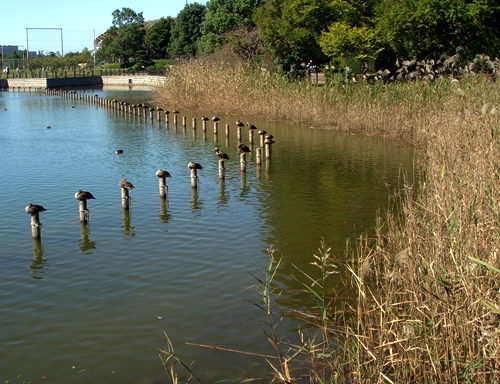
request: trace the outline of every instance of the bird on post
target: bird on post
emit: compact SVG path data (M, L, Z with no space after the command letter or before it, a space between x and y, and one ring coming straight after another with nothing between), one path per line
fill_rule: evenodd
M173 114L177 114L180 112L177 110L173 110L172 112Z
M216 117L218 116L213 116L212 119L212 121L216 122L220 121L220 118Z
M272 139L275 137L271 134L267 134L265 137L265 139Z
M216 154L222 159L226 159L229 160L229 156L224 152L218 149L220 148L216 147L215 146L215 150Z
M238 149L239 149L244 153L250 153L251 151L249 147L244 144L240 144L238 145Z
M207 120L208 122L209 118L204 116L201 118L201 120L206 122Z
M29 205L25 207L25 211L30 214L32 215L36 214L40 212L46 211L46 210L43 206L35 204L30 203Z
M249 122L246 123L247 127L251 130L253 130L257 129L255 125L254 127L254 125L249 123Z
M171 177L171 174L168 172L161 169L160 169L156 172L156 176L159 178L166 177Z
M236 126L239 127L243 127L245 124L239 120L236 121Z
M193 169L198 169L202 170L203 168L199 163L193 162L189 162L188 164L188 168Z
M128 190L133 189L135 188L133 184L125 179L121 179L119 183L118 184L120 187Z
M267 131L263 130L259 130L258 132L260 135L264 135L267 134Z
M80 200L96 199L95 198L91 192L79 190L75 193L75 199Z

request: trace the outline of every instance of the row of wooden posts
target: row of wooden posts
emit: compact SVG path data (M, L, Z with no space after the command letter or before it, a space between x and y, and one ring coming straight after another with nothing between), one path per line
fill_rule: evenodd
M56 95L73 100L86 102L115 111L132 114L146 119L148 114L151 121L153 121L156 114L157 122L161 122L163 113L165 124L169 125L171 113L173 116L173 125L178 126L178 117L179 111L175 110L171 112L158 107L154 108L150 107L143 103L133 104L116 100L101 98L97 95L79 94L77 92L54 89L47 88L40 91L52 95ZM269 135L264 131L259 131L260 135L260 146L265 149L265 158L270 160L272 151L273 137ZM237 120L236 124L237 128L237 140L242 141L242 129L245 125ZM214 135L218 134L218 119L215 115L212 119L214 124ZM252 129L249 128L249 143L254 144L254 133L255 127ZM208 117L202 117L202 129L206 133ZM225 124L225 133L226 137L230 137L230 124ZM187 128L187 116L182 116L182 126ZM197 129L197 121L194 116L192 119L192 128ZM257 161L262 159L257 157Z
M154 112L156 111L157 120L160 122L162 112L165 117L165 122L168 126L170 111L164 111L160 108L149 108L144 104L133 104L100 98L96 95L80 95L75 92L53 89L42 89L39 91L52 95L57 95L77 101L81 101L91 103L118 111L130 113L146 118L147 111L149 111L150 120L154 120ZM46 210L43 206L30 203L24 210L31 215L32 238L37 239L41 239L41 226L39 214ZM271 159L271 147L274 143L273 136L264 131L259 131L261 139L261 147L256 149L256 163L258 167L262 162L262 148L266 148L266 158ZM80 222L87 223L89 218L89 212L87 206L87 200L94 199L93 195L89 192L81 191L75 192L75 197L79 202ZM121 188L122 205L122 209L126 210L130 210L130 201L129 190L134 188L133 184L123 178L118 184ZM160 169L156 174L159 180L159 190L161 198L166 198L168 189L165 178L170 177L169 173ZM191 162L187 165L191 173L191 184L192 188L197 188L198 182L197 169L203 169L199 163ZM247 149L240 152L240 171L246 172L246 154L251 150ZM225 173L224 158L219 157L219 179L225 179ZM241 142L241 130L244 124L236 121L237 131L237 138ZM253 145L253 131L257 129L253 126L249 126L249 142ZM212 119L214 123L214 134L218 134L218 118L214 116ZM177 126L177 116L179 111L172 111L173 117L173 124ZM206 122L210 119L203 117L202 120L204 133L206 130ZM186 127L186 116L183 116L182 123L183 127ZM196 130L196 118L193 118L192 127ZM229 124L226 124L226 136L229 137ZM249 148L244 145L240 145L239 148ZM117 151L118 154L123 151Z

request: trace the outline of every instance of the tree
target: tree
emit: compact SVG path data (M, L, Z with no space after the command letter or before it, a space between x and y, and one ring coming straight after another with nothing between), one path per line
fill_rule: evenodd
M123 6L122 10L115 9L112 13L113 18L112 25L118 28L124 27L124 26L136 23L142 25L144 24L143 12L137 13L129 8Z
M211 53L228 41L225 34L230 31L238 27L249 27L254 26L252 19L252 12L257 2L254 0L212 0L207 3L206 10L203 21L200 28L202 35L199 44L199 52Z
M287 56L296 57L303 61L312 60L319 62L325 61L325 57L319 45L318 40L321 32L326 31L328 26L334 21L334 9L333 4L337 1L325 0L268 0L255 9L254 20L258 27L265 45L276 59L287 60Z
M381 40L387 42L399 58L410 59L414 57L420 60L446 53L454 54L458 47L464 47L470 58L477 53L489 54L491 57L500 54L500 3L496 0L382 0L377 10L378 15L376 20L378 32Z
M166 18L162 18L157 21L146 34L145 40L149 53L152 58L159 59L167 58L167 49L169 44L171 40L171 31L174 24L174 20L171 16Z
M143 48L145 34L144 21L142 13L137 14L129 8L122 8L122 11L116 10L112 13L113 17L113 25L106 31L99 50L97 53L98 57L108 59L118 58L126 68L128 66L131 58L135 59L137 51Z
M202 23L206 8L206 7L198 3L193 3L191 4L187 4L179 13L172 28L171 33L172 33L171 40L168 50L172 56L187 55L195 55L197 51L198 42L201 37L200 23Z

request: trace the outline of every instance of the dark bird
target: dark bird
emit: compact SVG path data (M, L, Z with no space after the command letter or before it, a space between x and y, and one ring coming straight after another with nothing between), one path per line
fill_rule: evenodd
M271 134L267 134L265 137L265 139L272 139L275 137Z
M117 154L122 154L123 152L123 150L121 149L119 149L114 152Z
M263 130L259 130L258 132L260 135L264 135L267 134L267 131Z
M188 164L188 168L193 169L198 169L202 170L203 169L201 165L199 163L193 162L189 162Z
M217 116L213 116L212 119L212 121L217 122L221 120L217 117Z
M222 159L226 159L229 160L229 156L224 152L220 151L218 147L215 147L215 151L218 156Z
M46 126L47 129L51 129L51 126L49 125Z
M238 145L238 149L239 149L244 153L250 153L251 151L249 147L244 144L240 144Z
M160 107L157 107L157 111L161 111L160 112L164 110Z
M79 190L75 193L75 199L80 200L84 200L95 199L91 192Z
M172 112L173 114L177 114L180 112L177 110L173 110Z
M156 175L158 178L171 177L171 174L168 172L161 169L159 169L156 173Z
M40 212L46 211L46 210L43 206L35 204L30 203L29 205L25 207L25 211L28 213L33 215Z
M4 111L7 111L9 109L5 108L4 107Z
M241 127L243 127L245 124L239 120L236 121L236 126Z
M204 116L200 119L203 121L208 121L209 119L209 118Z
M170 111L166 110L164 113L167 115L171 114L170 113Z
M121 187L128 190L133 189L135 188L132 183L128 181L125 179L121 179L119 183L117 184Z
M253 130L257 129L254 125L249 123L249 122L246 123L247 127L251 130Z

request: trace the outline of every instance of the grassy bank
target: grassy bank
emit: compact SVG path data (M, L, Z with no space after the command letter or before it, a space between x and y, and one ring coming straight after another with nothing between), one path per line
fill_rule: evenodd
M303 82L290 84L264 70L252 70L240 64L206 62L190 62L176 68L168 78L168 85L157 93L157 104L181 108L212 110L216 113L254 115L272 119L292 120L310 126L340 130L356 134L383 135L400 139L418 147L419 181L393 193L394 210L380 215L377 239L360 239L347 258L352 261L343 266L351 271L351 284L358 297L357 304L348 306L340 314L329 310L335 293L329 291L326 277L319 286L306 278L315 299L322 298L303 317L323 331L314 343L306 341L282 353L294 356L295 360L307 361L309 382L351 382L424 383L500 382L500 85L485 77L473 77L459 80L439 79L431 83L370 84L346 82L334 87L313 87ZM332 257L325 246L314 261L320 265L332 266ZM284 372L294 361L285 359L278 369ZM291 382L294 370L288 375L283 374L282 381ZM327 274L328 267L320 269ZM340 346L333 341L342 340Z

